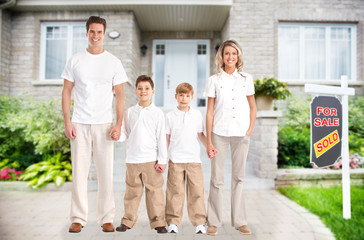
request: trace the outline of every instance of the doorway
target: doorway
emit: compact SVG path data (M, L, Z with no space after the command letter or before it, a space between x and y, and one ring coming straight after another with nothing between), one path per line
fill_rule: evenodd
M155 81L155 92L154 101L157 106L167 110L172 109L177 105L175 98L175 90L178 84L183 82L187 82L193 86L194 90L194 98L191 104L192 107L197 108L201 108L206 106L206 98L202 96L205 88L206 80L209 75L209 67L210 63L209 59L209 40L153 40L153 78Z

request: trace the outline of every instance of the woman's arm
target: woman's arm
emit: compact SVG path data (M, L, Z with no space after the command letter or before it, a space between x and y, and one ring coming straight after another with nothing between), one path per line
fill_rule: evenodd
M249 102L250 114L250 124L248 129L246 133L246 136L251 136L254 126L256 118L257 113L255 101L254 95L249 95L251 96L247 96L248 104Z
M211 136L212 138L212 131L214 116L214 112L215 98L208 97L207 109L206 118L206 150L209 158L213 158L218 152L215 148L212 143Z

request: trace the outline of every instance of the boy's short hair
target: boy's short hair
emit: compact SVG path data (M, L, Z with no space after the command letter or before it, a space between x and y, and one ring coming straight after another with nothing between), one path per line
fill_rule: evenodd
M194 91L192 85L191 85L188 83L184 82L184 83L179 84L176 89L176 94L183 93L190 93L192 96L194 93Z
M135 85L136 89L138 85L138 84L143 81L149 82L153 90L154 88L154 83L151 77L150 77L146 75L140 75L137 79Z
M104 28L104 34L106 30L106 21L105 19L98 16L90 16L86 23L86 28L87 32L88 32L90 24L95 23L102 24Z

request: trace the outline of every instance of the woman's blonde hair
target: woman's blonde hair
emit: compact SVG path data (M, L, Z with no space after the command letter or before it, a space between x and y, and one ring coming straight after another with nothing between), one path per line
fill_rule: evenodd
M226 46L230 46L236 49L238 53L238 60L236 64L236 68L238 72L241 72L243 67L244 63L242 59L242 50L239 44L234 40L227 40L221 44L219 48L215 58L216 68L216 72L218 73L222 70L224 69L225 65L223 61L223 57L224 49Z

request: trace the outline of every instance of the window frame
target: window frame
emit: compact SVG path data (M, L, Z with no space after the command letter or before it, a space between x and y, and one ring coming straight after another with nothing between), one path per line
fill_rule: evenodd
M41 22L40 46L39 77L39 81L34 85L46 85L48 84L53 85L62 84L63 80L60 75L58 79L47 79L46 76L46 41L47 27L51 26L54 27L67 26L67 54L66 61L75 53L72 52L73 47L72 43L73 39L73 26L81 26L85 28L85 41L86 39L86 30L85 26L86 22L83 20L78 20L80 21L74 20L76 21L47 21Z
M337 27L346 27L350 28L351 33L350 46L350 55L351 67L350 65L351 78L348 78L348 82L355 83L358 81L357 78L357 23L318 23L296 22L279 22L278 27L278 49L277 53L278 63L278 71L277 69L279 79L288 83L301 83L312 82L319 83L317 82L328 83L336 83L340 82L340 79L335 79L331 77L331 60L330 62L331 57L330 53L331 47L331 29ZM325 59L325 79L311 79L305 78L305 41L304 36L306 27L325 27L325 50L326 54ZM299 75L298 79L287 78L283 78L279 72L279 65L280 63L279 59L280 49L279 43L280 45L279 31L282 26L294 27L298 27L299 31L299 67Z

